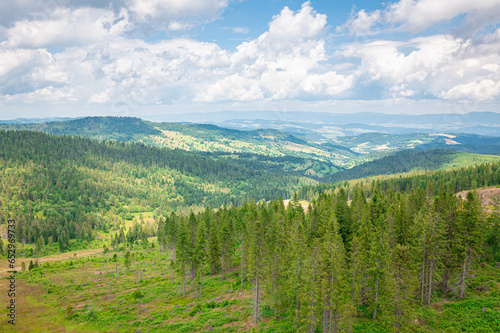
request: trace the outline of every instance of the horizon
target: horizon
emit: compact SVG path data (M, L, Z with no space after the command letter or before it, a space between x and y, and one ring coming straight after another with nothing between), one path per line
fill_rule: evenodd
M428 116L437 115L448 116L452 115L461 116L466 116L471 114L484 113L489 113L500 114L500 112L492 111L472 111L468 112L451 114L447 113L430 113L400 114L369 111L361 111L349 113L342 113L323 111L284 111L262 110L243 110L241 111L225 110L219 111L208 111L204 112L200 111L187 113L157 114L137 115L93 115L71 116L35 117L17 117L1 118L0 121L31 120L44 120L48 122L59 121L68 121L86 118L104 118L108 117L125 118L135 118L147 121L156 122L169 122L167 121L163 121L150 120L154 117L183 116L196 115L215 114L232 113L230 114L246 113L270 113L268 114L277 113L287 114L300 113L325 114L340 116L345 116L365 114L377 114L391 116ZM195 124L201 122L192 121L191 123ZM187 122L185 121L171 121L174 122ZM259 118L251 118L257 120L262 120ZM246 119L244 118L233 118L236 119Z

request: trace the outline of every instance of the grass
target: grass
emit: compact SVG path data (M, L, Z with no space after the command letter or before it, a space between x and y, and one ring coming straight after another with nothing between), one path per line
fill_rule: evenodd
M40 259L43 265L32 271L31 278L26 271L18 273L18 322L15 332L137 332L194 332L211 330L218 332L296 332L292 314L281 314L276 320L273 310L264 304L261 309L261 323L255 328L252 323L252 292L250 283L245 283L240 293L237 271L227 273L223 280L221 275L204 276L203 295L196 295L191 284L187 283L187 296L182 297L182 281L171 269L165 253L161 253L157 247L145 249L135 246L132 250L134 259L129 271L123 264L124 251L88 256L79 251L75 258L72 252ZM422 307L416 305L413 310L416 314L407 328L413 332L498 332L500 328L500 268L488 265L473 271L474 277L468 290L468 297L462 300L444 300L436 298L432 306ZM387 332L387 328L382 319L376 321L365 318L355 318L354 332ZM14 331L3 319L0 323L0 332ZM0 292L6 294L7 285L3 279L0 286ZM2 308L0 315L4 317L7 310ZM118 257L117 262L112 259L115 253ZM119 277L115 278L117 265Z

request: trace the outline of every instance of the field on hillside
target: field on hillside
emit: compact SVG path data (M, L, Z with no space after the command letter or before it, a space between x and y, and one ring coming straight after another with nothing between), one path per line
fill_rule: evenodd
M182 297L182 280L170 267L170 254L161 252L158 246L145 248L136 245L121 251L88 255L68 253L48 261L41 257L41 266L32 270L30 277L26 271L17 274L17 287L19 291L16 297L18 308L15 330L3 319L0 323L0 331L5 332L196 332L204 331L225 332L296 332L291 320L287 317L275 318L272 311L264 306L258 331L252 322L253 293L249 284L240 285L237 269L222 275L204 275L202 295L197 295L190 284L186 285L187 297ZM430 307L420 308L409 331L418 332L497 332L500 327L500 267L486 265L472 272L474 277L468 292L470 296L462 300L444 300L432 303ZM354 332L385 332L381 322L360 318L354 324ZM127 250L134 254L129 269L124 265L124 257ZM7 280L1 279L0 293L7 294ZM7 311L3 308L1 314L4 319Z

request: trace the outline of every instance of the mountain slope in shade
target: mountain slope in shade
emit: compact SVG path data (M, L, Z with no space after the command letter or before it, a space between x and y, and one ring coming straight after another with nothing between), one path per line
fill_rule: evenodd
M476 165L493 162L500 161L500 156L475 154L442 149L432 149L430 150L410 150L404 151L372 161L363 164L344 171L339 172L332 177L333 181L339 181L363 178L380 175L387 175L417 171L449 169Z

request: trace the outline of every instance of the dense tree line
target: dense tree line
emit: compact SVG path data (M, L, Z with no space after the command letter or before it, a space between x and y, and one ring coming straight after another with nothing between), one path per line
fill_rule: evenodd
M233 164L229 161L216 161L209 158L186 152L157 148L135 143L110 141L99 141L76 137L47 135L43 133L26 131L0 131L0 217L3 222L9 217L16 218L18 239L24 243L35 243L42 239L45 244L58 242L61 250L69 249L71 239L92 240L97 230L106 231L112 226L116 227L120 221L132 219L134 213L157 210L163 212L193 205L204 205L241 204L246 197L273 199L281 196L288 197L301 186L313 182L307 178L273 173Z
M495 186L500 184L500 162L494 162L468 167L463 167L450 170L443 170L419 172L413 172L408 174L385 176L379 176L369 177L364 180L372 184L378 181L383 191L391 189L397 192L402 191L408 192L412 189L423 188L432 188L434 194L437 194L441 181L446 187L450 187L456 192L490 186ZM347 180L329 184L322 184L302 187L298 192L299 198L305 199L309 200L316 197L322 192L334 190L340 187L346 187L347 195L352 195L354 190L354 186L359 180L348 181ZM365 188L365 195L370 196L370 188Z
M333 182L353 179L357 179L379 175L387 175L408 172L415 170L435 170L452 161L459 153L454 151L442 149L433 149L428 151L416 150L409 150L401 152L388 156L383 157L335 174L331 177Z
M260 202L249 201L238 208L233 207L182 216L170 215L161 220L158 232L162 247L171 251L172 265L182 278L184 295L189 281L192 289L198 296L203 291L203 275L220 273L223 277L230 271L239 275L240 287L250 284L253 290L254 310L254 322L258 323L263 309L272 309L276 318L284 316L292 318L297 331L318 332L350 332L359 318L381 318L387 330L403 331L415 317L417 305L427 305L439 297L463 297L467 294L471 271L480 260L492 261L500 259L499 216L493 216L486 219L477 196L471 191L464 201L454 195L454 188L439 184L436 196L431 188L418 187L407 192L382 189L381 183L375 183L369 190L369 198L362 184L355 185L350 203L345 188L339 188L333 193L323 193L304 210L296 198L286 207L282 201Z
M0 129L9 130L23 130L38 131L56 135L69 135L85 137L93 139L104 140L129 141L138 141L142 138L151 135L158 135L162 133L149 123L141 119L132 117L87 117L66 121L58 121L43 123L15 124L0 124Z

